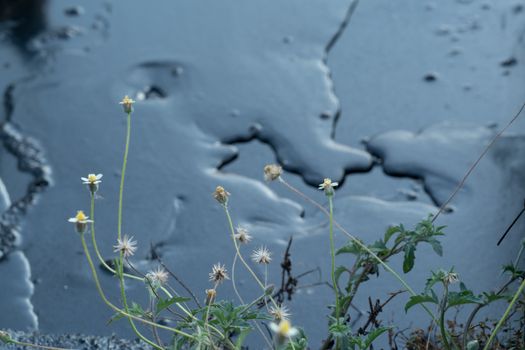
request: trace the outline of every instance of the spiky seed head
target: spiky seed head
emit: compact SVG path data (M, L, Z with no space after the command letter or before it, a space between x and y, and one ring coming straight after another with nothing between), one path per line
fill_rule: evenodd
M225 279L229 279L229 278L225 265L222 265L219 263L213 265L211 274L210 272L209 275L209 280L212 282L217 283L215 284L222 283Z
M286 306L282 305L277 307L271 306L269 312L274 318L275 320L279 322L283 320L288 320L291 315L288 308Z
M249 233L247 229L244 228L239 226L238 228L237 226L236 232L234 235L235 239L244 244L245 244L249 243L252 239L252 237Z
M271 256L271 252L264 246L262 246L257 249L253 251L251 257L253 262L260 264L269 264L272 260Z
M146 277L154 287L159 287L163 285L168 281L169 275L167 271L159 265L155 270L149 271L146 275Z
M133 240L133 236L129 237L127 236L129 235L124 235L122 238L117 240L117 244L114 247L114 252L121 253L126 258L130 257L134 254L137 249L137 242Z

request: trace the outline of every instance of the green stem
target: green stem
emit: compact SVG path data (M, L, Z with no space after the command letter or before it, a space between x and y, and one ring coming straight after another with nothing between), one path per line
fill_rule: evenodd
M228 221L231 233L231 237L233 241L236 251L236 253L243 264L253 277L264 293L265 293L266 289L262 282L247 263L241 253L237 242L235 238L235 232L233 222L230 215L227 205L223 205ZM269 296L270 299L275 307L277 308L278 306L277 304L271 296Z
M329 210L329 236L330 242L331 264L331 277L335 295L335 315L336 321L338 324L339 316L339 294L337 282L335 276L335 248L333 232L333 196L328 194Z
M337 281L335 275L335 248L333 232L333 195L327 195L329 204L329 236L330 244L331 266L331 277L334 291L335 295L335 316L336 324L339 324L339 294ZM339 347L339 342L337 337L335 347L337 350Z
M118 275L122 301L124 308L125 312L129 314L129 309L127 301L127 297L125 291L124 279L123 272L123 255L121 251L119 259L120 260L119 265L120 270ZM131 327L135 334L141 339L150 345L157 349L163 350L163 348L159 346L154 342L145 337L137 328L133 321L133 318L127 317Z
M122 227L122 208L123 198L124 182L126 169L127 165L127 161L129 149L131 130L131 111L127 115L127 128L126 137L125 150L123 159L123 163L121 171L121 177L119 193L118 216L118 227L117 231L119 240L121 239Z
M525 277L517 291L514 295L505 312L501 318L492 332L483 350L488 350L490 345L494 339L497 334L497 333L509 315L512 309L512 308L517 301L523 291L525 287Z
M84 252L92 273L98 293L106 305L118 313L124 316L129 317L135 320L151 326L155 326L161 329L167 330L178 334L185 337L195 340L195 337L178 329L154 323L149 321L130 314L125 312L110 302L107 298L102 288L93 262L89 251L83 234L80 235Z
M333 224L344 234L351 240L368 253L372 257L399 281L406 289L412 296L418 295L399 274L395 271L372 251L365 245L359 240L342 227L336 220L333 220ZM281 176L279 179L282 184L290 190L298 195L307 201L315 206L326 215L329 216L329 212L321 205L291 185L286 182ZM420 304L422 308L426 311L435 322L438 322L435 316L426 305Z
M448 287L447 283L444 283L444 291L442 300L440 304L439 313L439 325L443 343L445 350L450 350L450 346L448 342L446 329L445 328L445 315L447 303L448 295Z
M238 255L236 253L232 264L231 276L233 289L236 295L240 302L244 305L246 304L239 292L236 283L235 274ZM272 345L270 341L264 332L261 328L257 321L253 320L252 323L257 329L269 347L270 350L272 346ZM250 307L256 302L257 302L261 299L259 298L247 306L244 310L246 310ZM267 293L263 294L262 298L266 298L266 294Z

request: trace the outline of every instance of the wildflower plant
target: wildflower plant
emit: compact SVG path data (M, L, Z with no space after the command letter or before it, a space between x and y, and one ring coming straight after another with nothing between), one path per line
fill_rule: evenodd
M229 230L225 235L232 243L233 262L231 267L219 262L213 265L207 277L211 286L200 293L201 297L196 297L189 287L161 262L159 266L143 274L134 264L132 260L139 247L133 237L122 233L124 189L126 170L131 138L131 125L135 101L126 95L120 103L126 116L127 125L118 199L116 243L112 249L117 256L111 265L100 254L95 233L95 210L96 194L102 185L103 174L94 172L80 178L90 192L90 209L89 216L80 210L68 220L77 232L98 293L104 303L116 313L109 321L126 320L138 338L156 350L181 349L242 349L249 334L256 332L268 349L298 350L311 348L306 335L300 327L292 326L292 313L279 294L282 290L275 292L268 270L269 265L274 263L274 256L266 246L252 247L253 237L245 227L235 226L229 209L234 197L222 186L217 186L211 195L223 209ZM337 222L334 216L334 197L339 184L326 177L318 187L328 200L328 209L285 181L282 166L271 163L263 168L264 181L275 181L315 206L328 219L327 245L330 251L330 286L333 291L334 300L326 316L328 332L320 349L370 349L378 338L387 332L392 338L393 326L385 326L377 321L377 316L391 299L404 292L409 293L404 312L408 312L414 307L422 307L439 330L439 344L445 349L490 349L506 320L519 308L525 309L522 292L525 288L525 272L518 266L525 247L524 241L515 263L505 266L504 272L509 275L509 281L497 291L476 294L467 288L453 269L432 272L421 293L417 293L389 263L394 256L402 256L402 273L409 273L415 266L417 248L422 244L429 244L437 255L443 255L443 249L439 240L443 234L444 226L436 226L432 215L417 224L413 229L407 229L402 224L388 228L385 233L373 242L367 243L351 234ZM372 278L379 277L381 269L393 275L404 289L391 295L386 301L371 308L367 322L357 329L350 323L353 303L363 284ZM486 337L476 336L472 325L479 309L499 300L507 301L508 308ZM250 274L252 281L260 290L260 295L252 300L245 300L238 289L235 277L238 262ZM99 278L94 259L119 280L120 299L117 303L109 300ZM446 327L447 313L451 308L465 307L469 305L475 307L467 318L463 332L455 333ZM140 304L127 298L125 283L138 283L144 287L149 297L148 303ZM298 279L291 278L288 245L281 267L286 270L292 283L286 289L290 299ZM231 282L239 303L221 298L220 286ZM0 343L56 349L17 341L4 331L0 331ZM335 246L336 229L348 238L348 242L339 248ZM264 270L264 279L254 272L252 265L260 265ZM518 290L511 294L510 287L519 282ZM338 264L337 256L344 257L345 264ZM182 290L171 285L174 280L181 286ZM91 249L87 246L86 235L91 239ZM426 340L427 348L431 338L429 334ZM249 259L245 259L246 251L250 252Z

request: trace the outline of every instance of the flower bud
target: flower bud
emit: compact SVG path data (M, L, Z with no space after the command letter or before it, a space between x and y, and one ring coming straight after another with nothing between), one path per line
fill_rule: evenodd
M281 176L282 172L282 167L278 165L274 164L269 164L264 167L264 177L265 181L272 181L277 179Z
M129 114L133 112L133 104L136 102L128 96L126 95L120 103L123 107L125 113Z
M225 205L227 204L228 198L230 194L221 186L217 186L213 194L213 196L220 204Z
M7 332L1 331L0 332L0 342L2 342L6 344L12 343L13 342L10 336Z
M206 289L206 299L205 304L209 306L215 302L216 295L217 293L215 289Z

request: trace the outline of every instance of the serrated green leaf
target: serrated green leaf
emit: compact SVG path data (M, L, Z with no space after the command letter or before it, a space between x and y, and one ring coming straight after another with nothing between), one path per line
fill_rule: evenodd
M191 300L190 298L176 296L168 299L164 299L160 298L157 303L156 306L156 310L157 314L159 313L170 306L175 303L180 303L185 302Z
M479 297L473 295L472 291L468 290L464 290L466 291L458 292L449 292L448 297L447 308L466 304L482 304L483 300Z
M108 325L123 318L125 316L121 313L117 313L114 315L108 320L107 325Z
M384 242L387 243L394 234L403 232L403 230L401 226L390 226L386 231L384 237Z
M362 248L353 242L350 242L336 251L336 255L348 253L348 254L352 254L357 255L362 253Z
M417 295L415 296L411 296L405 306L405 312L406 312L412 307L419 304L426 303L431 303L438 304L438 299L434 296L436 295Z
M378 337L391 328L389 327L379 327L370 332L364 342L364 347L360 349L363 349L361 350L369 349L372 344L375 340Z

